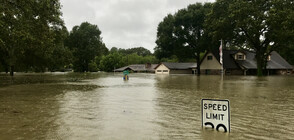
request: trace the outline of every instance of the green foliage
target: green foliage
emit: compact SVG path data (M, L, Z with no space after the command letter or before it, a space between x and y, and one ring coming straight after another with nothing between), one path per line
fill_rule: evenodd
M71 68L70 65L72 62L73 57L72 52L69 50L70 49L64 46L59 46L61 47L56 47L56 49L54 50L49 63L50 63L49 68L48 66L49 71L53 71L56 70L60 71L64 71L65 68Z
M123 56L120 54L116 52L112 53L111 53L105 56L103 56L100 62L100 66L101 70L105 71L110 72L117 68L119 68L125 65L125 62L122 61Z
M256 1L250 0L218 0L214 5L212 10L206 23L210 30L212 31L211 34L216 40L223 38L227 42L234 45L244 48L252 49L256 51L256 56L258 71L258 75L262 75L262 70L266 68L267 57L270 52L274 50L278 50L282 47L288 46L293 41L294 35L293 24L294 10L294 5L293 1L277 0L270 1L268 0L260 0Z
M294 45L292 44L291 44L288 46L283 47L276 51L280 54L280 55L284 58L292 65L294 65Z
M118 52L119 53L123 55L130 55L135 53L136 54L140 56L145 56L152 55L150 51L147 49L143 47L137 47L125 49L121 48L118 49L117 47L113 47L110 49L110 53Z
M154 53L157 59L167 58L173 55L174 53L174 48L176 48L176 44L174 39L173 36L174 21L175 19L173 15L169 14L162 20L164 21L160 22L157 28L157 39L156 41L157 47L154 48Z
M150 63L153 64L158 64L159 62L159 60L153 55L147 55L149 56L145 56L141 59L143 59L141 63L142 64Z
M112 53L118 52L118 48L116 47L112 47L109 52Z
M44 1L34 0L19 1L13 0L5 0L0 2L0 47L1 53L0 62L6 67L11 67L11 75L13 75L14 67L17 69L21 69L29 67L34 67L40 71L44 71L45 67L49 66L48 60L50 60L52 53L56 46L55 43L55 34L63 29L64 24L61 18L61 6L58 0L42 0Z
M141 47L136 48L124 49L113 47L110 49L110 53L107 55L102 57L100 63L100 69L104 71L113 71L114 69L129 65L134 64L141 64L152 63L154 64L159 63L158 59L153 55L151 55L150 51L145 48Z
M179 62L179 61L176 55L173 55L169 58L163 58L159 61L164 62Z
M132 53L134 54L124 55L122 59L125 64L126 62L126 65L137 64L155 63L158 63L158 61L155 57L155 56L150 55L146 56L141 56L136 53Z
M91 72L97 72L99 70L98 67L97 63L96 62L92 60L88 65L90 73Z
M205 20L212 7L211 3L200 4L202 3L197 3L188 6L187 8L179 10L175 15L169 15L158 25L157 32L157 38L156 42L157 46L154 50L155 50L155 56L160 59L165 58L169 58L175 54L180 62L190 61L192 58L196 58L198 72L200 72L200 53L205 51L215 44L209 35L205 25Z
M70 33L67 42L66 40L66 45L70 48L74 56L73 64L74 66L74 70L78 72L90 71L89 65L91 62L91 68L93 68L93 63L96 56L100 56L106 54L107 54L108 50L105 46L100 35L101 35L101 31L99 29L97 25L93 25L87 22L83 22L80 26L75 26Z
M127 55L134 54L134 53L140 56L144 56L151 55L151 52L147 49L143 47L134 47L136 48L122 49L121 48L117 50L118 52L124 55Z

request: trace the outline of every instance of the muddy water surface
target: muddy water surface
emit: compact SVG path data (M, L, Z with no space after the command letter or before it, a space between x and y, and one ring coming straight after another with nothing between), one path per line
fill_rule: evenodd
M212 76L174 75L130 74L130 81L122 81L122 74L104 73L76 74L71 73L50 73L46 74L16 74L14 78L4 75L0 75L0 139L116 139L294 139L294 76L273 76L260 78L252 76ZM231 134L201 128L201 109L200 104L202 98L229 99L231 107Z

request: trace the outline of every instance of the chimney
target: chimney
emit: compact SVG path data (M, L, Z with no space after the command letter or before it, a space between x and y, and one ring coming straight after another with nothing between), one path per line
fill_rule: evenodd
M151 68L151 63L146 63L145 66L147 68Z

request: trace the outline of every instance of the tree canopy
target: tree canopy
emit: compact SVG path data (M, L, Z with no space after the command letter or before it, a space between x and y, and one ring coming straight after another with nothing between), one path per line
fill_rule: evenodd
M150 51L147 49L143 47L137 47L133 48L125 49L114 47L112 47L109 54L104 56L101 58L99 67L104 71L108 71L109 72L114 70L114 69L129 65L136 64L143 64L150 63L155 64L159 62L158 59L156 59L154 55L152 55Z
M94 60L96 56L100 56L107 53L109 51L108 50L105 45L102 41L101 32L98 27L97 25L93 25L87 22L83 22L80 26L75 26L70 33L68 38L66 42L66 45L72 50L74 57L73 63L74 67L74 70L80 72L89 71L89 63L96 60Z
M272 51L286 46L293 42L293 36L294 10L294 5L293 1L277 0L232 0L217 0L213 7L212 11L209 15L209 18L206 23L213 32L210 33L216 39L224 39L225 41L238 46L241 48L254 50L256 53L256 58L258 71L258 75L262 75L262 71L266 68L267 57L270 53Z
M58 0L28 0L24 1L18 0L5 0L0 2L0 38L1 62L6 68L10 66L11 75L13 75L14 70L15 66L19 68L21 63L27 67L37 68L43 71L45 67L49 66L48 60L53 51L56 46L54 42L56 38L55 39L55 35L59 32L64 29L64 24L61 18L60 4Z
M121 48L117 50L118 52L125 55L134 54L134 53L140 56L144 56L151 55L151 52L147 49L143 47L136 47L132 48L124 49Z
M191 58L196 58L197 64L198 74L200 74L200 53L201 53L208 49L209 46L212 46L212 39L208 36L208 32L205 28L205 22L207 15L210 11L212 7L211 3L200 4L202 3L197 3L190 5L186 8L179 10L176 14L172 15L171 14L167 15L161 23L159 23L157 31L157 38L156 42L157 46L155 49L155 54L159 59L176 55L180 61L184 61L191 60Z

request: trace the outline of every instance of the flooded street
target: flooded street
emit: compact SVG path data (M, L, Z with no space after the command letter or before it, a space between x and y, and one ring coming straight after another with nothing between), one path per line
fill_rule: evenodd
M122 74L104 73L90 73L86 74L63 73L46 74L17 74L12 78L3 74L0 75L0 139L97 139L267 139L294 139L294 76L272 76L259 78L254 76L228 76L222 77L218 75L214 76L174 75L136 74L130 74L130 81L123 81ZM210 129L202 129L201 124L201 98L224 99L230 100L231 110L231 133L218 132Z

